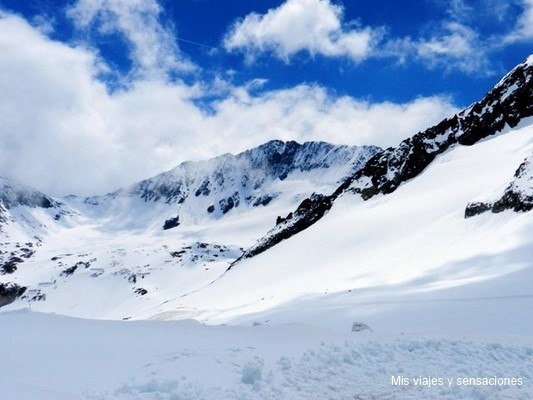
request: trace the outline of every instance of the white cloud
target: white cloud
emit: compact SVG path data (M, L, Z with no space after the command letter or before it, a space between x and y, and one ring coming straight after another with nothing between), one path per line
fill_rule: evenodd
M472 6L468 5L464 0L450 0L444 5L447 9L447 13L455 20L460 20L469 19L472 14L474 10ZM443 1L436 0L441 3Z
M465 23L475 11L473 7L463 0L449 0L445 2L449 18L434 24L428 33L420 33L412 37L393 37L386 27L362 26L356 23L343 21L343 8L329 0L287 0L279 6L269 10L264 14L252 13L233 23L224 38L224 48L230 52L240 52L244 54L248 63L252 62L261 54L270 54L288 63L293 56L303 51L313 55L318 54L328 57L344 57L358 63L370 58L393 58L400 63L419 62L431 69L441 69L447 71L460 71L467 74L478 75L489 75L493 73L489 56L494 38L484 38L473 28ZM528 13L527 7L532 8L533 0L519 0L524 3L526 10L520 20L518 30L522 38L533 33L533 11ZM496 9L503 10L499 0L487 0Z
M50 18L48 18L42 15L37 15L31 21L32 25L45 35L49 35L54 32L54 20Z
M136 74L150 77L163 76L172 71L190 71L194 69L194 65L184 56L180 52L172 28L164 25L160 19L161 9L156 0L79 0L68 9L68 14L78 28L87 29L96 26L100 34L118 33L122 34L131 46L131 55Z
M183 160L211 157L224 152L237 152L275 138L287 140L324 140L338 143L392 145L456 111L448 99L439 97L421 98L405 104L379 103L358 100L347 96L338 97L321 87L305 85L255 95L251 94L265 82L258 80L242 87L234 87L222 79L208 84L189 86L179 82L170 83L163 79L137 79L126 89L109 93L97 77L102 68L97 56L90 50L52 41L21 18L13 15L1 14L0 19L0 159L0 174L33 186L52 194L80 193L87 194L109 191L173 167ZM199 96L208 95L207 91L216 91L217 95L226 94L221 100L211 104L212 112L206 113L194 103Z
M260 53L266 52L271 53L287 62L294 55L302 51L306 51L312 55L318 54L335 57L346 57L356 62L363 60L369 56L375 43L381 35L381 29L372 29L368 27L359 27L356 23L343 23L343 10L341 6L333 4L328 0L288 0L276 8L270 9L265 15L251 13L242 20L234 23L224 39L224 45L227 51L242 51L251 59Z
M516 22L515 28L504 37L503 43L509 43L521 41L529 41L533 39L533 0L521 0L520 3L522 7L522 12L518 18Z
M477 32L465 25L455 22L447 21L432 31L429 36L413 39L409 37L398 39L393 39L385 42L380 50L380 55L386 57L394 57L401 63L414 60L422 62L429 68L439 68L449 72L455 69L468 74L483 75L489 75L493 73L487 53L487 48Z
M300 85L290 89L267 92L259 96L253 96L242 89L236 89L230 97L216 104L216 114L208 120L211 130L220 132L221 144L230 139L241 150L273 138L302 141L313 140L322 140L340 144L360 145L365 144L376 144L384 147L394 145L417 132L426 128L457 111L448 99L439 96L420 98L404 104L388 102L373 103L348 96L336 97L320 86ZM244 132L252 134L247 137L243 137Z
M476 31L466 26L456 22L448 22L443 25L441 30L426 40L421 40L415 43L417 57L428 63L430 67L441 67L449 70L456 69L468 73L475 73L483 75L491 73L485 47Z

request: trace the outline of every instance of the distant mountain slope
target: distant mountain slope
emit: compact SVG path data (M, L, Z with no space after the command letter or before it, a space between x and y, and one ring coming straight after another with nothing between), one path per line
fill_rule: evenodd
M0 241L4 238L9 237L9 231L14 234L14 231L23 236L25 235L31 238L39 237L40 233L44 233L43 226L46 222L59 221L65 215L69 213L64 203L59 200L30 187L18 183L8 179L0 177ZM16 226L15 230L8 227Z
M43 237L48 234L48 227L56 224L68 212L59 201L35 189L19 184L8 179L0 177L0 276L7 276L9 281L0 281L0 307L13 301L18 297L23 295L26 290L26 286L21 286L14 282L10 282L21 264L25 262L35 254L36 248L42 244Z
M0 207L7 209L19 206L47 208L51 208L58 205L58 202L54 200L49 196L32 188L14 182L6 178L0 177Z
M526 118L533 116L533 54L524 63L520 64L506 75L479 101L457 114L440 122L439 124L402 141L398 146L389 148L373 156L364 166L345 181L329 196L313 196L303 201L297 209L286 217L278 220L278 225L244 253L243 258L248 258L260 253L314 224L330 209L337 198L346 192L360 195L363 200L367 200L378 194L388 194L393 192L403 183L417 176L425 170L437 156L458 145L473 145L481 140L501 132L507 127L515 127Z
M203 219L217 219L234 210L244 211L249 208L265 206L283 196L285 192L290 192L309 195L314 192L327 193L365 164L374 155L382 149L374 146L353 147L322 142L308 142L301 144L293 141L285 142L275 140L236 155L226 154L206 161L186 162L169 171L104 196L88 198L84 200L85 205L111 207L113 213L117 212L117 208L111 206L118 201L130 200L136 202L135 213L141 202L147 207L160 206L164 215L159 225L168 229L183 224L194 224ZM128 208L127 204L122 204L121 208Z
M236 258L267 229L271 221L292 209L303 199L315 193L328 193L381 149L373 146L351 147L318 142L303 143L273 141L236 155L227 154L209 160L183 163L174 169L105 196L96 196L84 199L73 196L58 200L29 188L6 183L3 195L6 199L4 231L0 231L0 306L16 301L31 302L34 308L89 317L129 318L142 309L141 304L156 307L160 300L167 301L200 289L219 277Z

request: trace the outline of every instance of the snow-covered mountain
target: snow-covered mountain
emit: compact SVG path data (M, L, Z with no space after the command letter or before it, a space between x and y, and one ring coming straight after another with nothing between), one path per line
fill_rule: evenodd
M14 182L6 178L0 177L0 205L4 210L19 206L50 208L57 206L58 203L48 196L36 190Z
M165 229L170 229L181 224L188 225L195 224L201 221L221 218L228 213L233 214L244 212L252 208L263 207L273 202L312 192L328 193L365 164L367 160L382 149L374 146L362 146L358 147L338 146L323 142L308 142L301 144L294 142L284 142L276 140L236 155L226 154L209 160L196 162L185 162L171 170L104 196L97 196L84 199L81 207L93 215L106 214L114 217L119 225L125 226L124 219L135 226L159 225ZM139 213L144 213L146 208L159 210L164 220L154 220L139 218ZM121 224L117 215L123 220Z
M60 201L32 188L19 184L8 179L0 177L0 275L14 273L18 264L31 257L35 252L32 248L42 242L42 236L46 234L46 226L56 224L64 215L68 215L68 211Z
M330 209L337 198L348 192L358 194L363 200L367 200L379 194L388 194L397 190L399 186L423 173L439 155L461 145L470 146L494 135L517 127L521 122L525 124L532 122L527 119L533 116L533 55L506 75L480 100L454 116L445 119L438 124L403 141L397 146L386 149L373 156L364 167L360 169L347 179L329 196L312 196L302 202L299 207L284 218L279 219L275 227L244 254L242 258L248 258L260 253L314 224ZM523 169L530 168L527 162ZM512 206L517 211L522 208ZM520 175L527 175L525 171Z
M242 248L251 245L279 215L285 214L302 200L314 193L328 193L363 165L381 149L374 146L348 147L319 142L304 143L272 141L258 147L236 155L227 154L205 161L182 163L172 170L104 196L95 196L85 199L74 196L58 199L3 179L0 201L1 228L0 279L3 289L3 303L12 302L16 294L23 301L41 301L46 309L54 310L53 295L66 313L95 316L92 311L87 314L87 304L80 302L74 307L67 304L71 299L86 295L89 286L105 298L110 287L102 281L121 282L114 290L118 295L105 311L115 315L114 307L120 307L159 287L161 277L150 278L158 273L165 275L164 281L182 281L177 286L169 285L166 291L183 294L207 284L224 272L228 265L242 254ZM191 268L192 278L176 267Z
M6 178L0 177L0 276L14 274L17 270L19 265L33 256L36 250L42 243L43 237L46 233L47 224L55 225L68 212L59 201L36 190L12 181ZM0 307L13 301L24 294L27 288L16 283L0 280Z
M469 224L482 218L464 219L480 210L528 210L531 197L531 135L533 57L506 75L480 102L391 148L337 146L321 142L303 143L273 141L236 155L227 154L205 161L182 163L172 170L104 196L55 198L3 180L1 281L5 304L19 298L5 309L16 308L29 301L35 309L85 317L118 319L143 318L171 319L189 317L223 320L254 310L274 308L303 296L361 285L353 280L352 262L363 265L370 277L377 273L368 260L381 265L378 271L390 271L386 260L419 265L390 252L406 255L426 240L441 244L460 236L481 239L486 227L471 228ZM449 259L427 242L427 259L423 269L414 267L407 275L419 274ZM457 186L464 180L460 193L460 206L452 201ZM492 155L497 171L485 165L487 153ZM470 252L459 249L449 254L477 254L473 245ZM224 311L222 297L232 313ZM446 160L464 163L460 168ZM428 182L435 169L440 172ZM416 235L434 229L421 238ZM409 248L398 245L409 241ZM309 285L299 282L304 276Z

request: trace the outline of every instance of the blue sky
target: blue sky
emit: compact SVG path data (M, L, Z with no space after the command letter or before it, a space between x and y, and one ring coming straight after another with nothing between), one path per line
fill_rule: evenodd
M533 52L533 0L344 0L238 0L226 1L204 0L0 0L0 65L2 69L0 111L8 116L0 121L0 173L55 193L107 191L169 168L184 160L205 158L227 151L240 151L270 139L321 140L352 145L371 144L390 146L480 98L502 75ZM82 146L84 153L72 156Z
M264 90L293 86L303 82L316 82L339 93L381 101L386 100L402 102L416 97L445 93L451 96L458 105L462 106L476 100L487 91L500 76L525 58L533 48L530 40L517 40L500 47L491 43L493 49L488 50L485 44L472 48L472 52L486 52L487 63L468 71L455 66L453 57L443 57L442 65L432 66L429 62L415 59L401 62L395 57L370 57L362 62L343 56L328 57L319 53L313 56L303 50L287 61L267 55L258 56L254 63L246 63L242 52L229 52L224 49L223 40L231 24L254 12L263 15L281 5L283 1L257 0L234 0L227 2L208 0L165 0L159 2L161 9L159 17L162 23L170 26L184 55L204 70L204 74L219 73L230 70L236 72L232 77L232 82L241 83L257 78L269 79ZM367 26L386 29L387 40L404 38L425 39L444 34L442 25L454 21L472 30L483 40L506 35L512 32L527 2L494 0L459 1L435 0L378 1L352 0L332 3L343 7L342 22L347 25L354 22ZM53 29L49 37L72 44L81 37L72 20L66 16L65 11L73 1L1 0L0 4L6 9L20 14L32 21L41 17L49 22ZM97 47L107 62L122 73L128 72L132 67L126 38L119 34L104 34L93 31L91 37L92 44ZM196 77L183 74L182 79L192 80Z

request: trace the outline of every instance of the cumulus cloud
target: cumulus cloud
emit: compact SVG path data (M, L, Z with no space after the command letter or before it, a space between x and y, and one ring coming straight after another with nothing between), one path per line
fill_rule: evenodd
M288 62L296 55L302 52L327 57L341 57L357 62L373 58L388 58L400 63L420 63L430 69L439 69L447 72L458 71L471 75L485 76L494 74L490 56L501 47L513 42L533 39L533 0L516 0L523 10L512 30L506 33L482 36L471 23L479 13L499 23L508 16L509 3L501 0L484 0L478 5L462 0L433 0L445 7L448 15L445 19L434 23L430 28L409 36L395 37L387 26L362 26L359 22L345 21L342 6L329 0L288 0L262 14L252 12L231 25L223 40L226 51L243 53L248 63L252 63L261 55L268 54Z
M163 76L170 72L177 71L192 71L195 67L179 50L172 27L164 25L160 19L161 9L156 0L79 0L68 9L68 14L77 28L86 30L95 27L100 34L120 33L125 38L131 47L131 57L134 64L134 72L139 75L152 77L157 76Z
M106 192L171 168L185 160L206 158L225 152L237 152L275 138L286 140L323 140L338 143L392 145L456 111L449 99L437 97L422 98L403 104L367 102L344 96L340 97L319 86L302 85L282 90L258 92L264 82L258 79L238 88L223 80L193 85L162 79L138 79L126 88L110 92L97 78L105 67L94 52L82 47L74 47L48 39L43 33L18 16L1 13L0 18L0 159L0 175L15 179L53 194L77 193L86 195ZM197 105L202 96L210 96L215 90L220 100L210 103L210 113Z
M378 28L374 29L359 26L354 22L343 22L343 7L332 3L328 0L288 0L276 8L270 9L265 15L251 13L241 20L234 23L224 39L224 47L229 51L239 51L244 53L251 59L260 53L268 52L285 61L289 61L290 57L300 52L305 51L312 55L318 54L334 57L345 57L357 62L363 60L369 56L374 45L382 34L382 30Z

